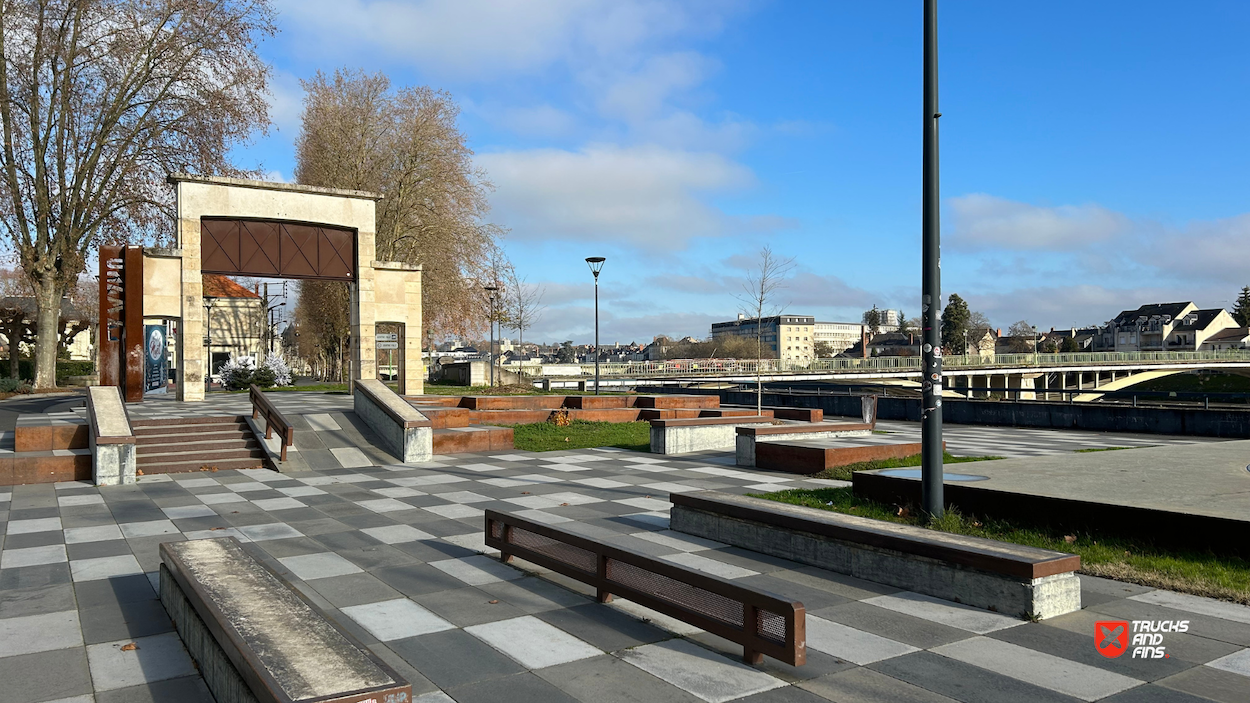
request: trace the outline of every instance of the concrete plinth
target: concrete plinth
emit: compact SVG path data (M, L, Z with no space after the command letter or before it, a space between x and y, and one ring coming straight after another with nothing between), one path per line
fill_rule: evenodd
M356 379L353 392L355 413L381 438L384 448L405 463L429 461L433 456L433 430L430 421L384 384L374 379Z

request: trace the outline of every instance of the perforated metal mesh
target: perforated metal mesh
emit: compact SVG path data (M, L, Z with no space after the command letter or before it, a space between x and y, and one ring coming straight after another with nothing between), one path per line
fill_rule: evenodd
M739 627L743 627L743 606L741 602L614 559L609 559L607 565L607 579L670 602L719 621Z
M510 542L543 555L592 574L597 572L597 558L596 554L588 550L561 542L514 526L511 531Z
M784 616L765 610L761 609L757 611L757 635L766 639L772 640L778 643L784 644L786 640L786 620Z
M496 521L491 521L490 523L491 537L495 539L502 539L504 527L503 523Z

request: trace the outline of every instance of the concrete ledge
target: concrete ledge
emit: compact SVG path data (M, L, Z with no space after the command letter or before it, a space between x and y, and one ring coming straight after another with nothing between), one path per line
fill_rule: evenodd
M136 440L119 389L115 386L90 386L87 391L86 405L89 430L89 445L92 456L92 471L94 483L99 486L133 484L136 480Z
M386 450L406 463L429 461L433 455L433 434L432 423L401 397L380 381L375 379L356 379L353 385L354 411L365 423L379 435Z
M398 674L326 617L282 579L247 553L233 537L161 544L160 598L217 703L292 703L296 701L355 703L411 700L411 687Z
M773 422L772 418L761 416L748 416L746 417L712 418L664 420L660 419L650 421L650 450L654 453L669 455L708 450L729 450L735 447L735 430L740 426L769 425Z
M846 437L867 436L871 435L873 425L861 423L830 423L820 422L807 424L792 424L773 426L739 427L736 431L736 462L738 466L752 467L757 465L757 442L815 441ZM815 473L824 468L813 471L796 471L800 473Z
M672 495L671 526L674 530L853 576L1005 614L1050 618L1080 609L1079 556L936 531L714 491Z

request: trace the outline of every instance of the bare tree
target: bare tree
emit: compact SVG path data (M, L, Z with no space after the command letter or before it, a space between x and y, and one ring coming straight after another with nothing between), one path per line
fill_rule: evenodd
M386 196L377 205L376 254L379 259L423 265L424 332L427 340L444 335L468 336L482 331L488 322L481 306L480 282L491 277L492 260L501 229L485 221L491 186L483 172L474 166L466 138L457 125L459 108L449 94L422 86L393 89L386 75L340 70L329 76L319 73L303 84L306 93L302 126L297 142L296 180L303 184L373 191Z
M762 377L761 368L764 357L763 340L763 322L765 315L777 317L785 307L777 305L775 298L778 291L784 287L786 279L796 266L793 258L783 258L776 255L769 246L765 245L759 252L757 268L748 271L743 282L743 293L738 298L746 313L755 317L756 324L757 398L757 413L762 411Z
M542 302L545 291L543 287L533 284L529 284L524 277L518 279L514 267L509 267L507 285L511 292L509 299L511 327L518 331L518 346L523 346L524 331L531 328L541 318L541 314L545 307Z
M36 387L54 387L61 299L77 280L93 247L101 241L124 241L170 229L173 219L165 176L178 170L220 175L236 173L227 160L230 147L268 125L267 83L270 69L257 54L257 41L275 31L269 0L7 0L0 3L0 228L10 241L33 288L37 306Z

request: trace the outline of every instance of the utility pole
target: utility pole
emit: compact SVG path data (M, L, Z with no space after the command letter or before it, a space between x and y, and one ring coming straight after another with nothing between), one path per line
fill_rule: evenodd
M938 98L937 0L924 0L923 80L922 237L923 374L922 381L922 508L930 518L940 518L944 511L943 482L942 396L942 356L939 314L941 299L940 281L939 138L938 120L940 116Z
M599 315L598 294L599 288L598 284L599 278L599 274L605 261L605 257L587 257L586 261L592 271L594 277L595 333L594 359L595 369L595 395L599 395L600 389L599 348Z

